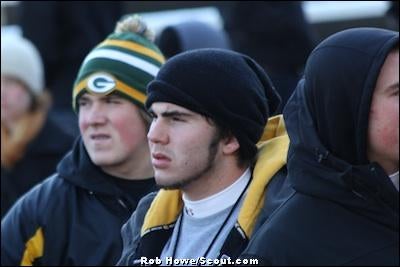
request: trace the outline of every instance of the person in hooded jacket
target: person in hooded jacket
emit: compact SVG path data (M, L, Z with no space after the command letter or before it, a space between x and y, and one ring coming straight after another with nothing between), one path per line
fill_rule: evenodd
M399 75L399 32L375 28L353 28L334 34L319 44L309 57L304 75L284 110L284 116L291 143L288 154L288 179L293 191L289 198L268 218L240 258L258 258L260 263L267 265L372 265L376 266L399 265Z
M150 118L144 110L145 87L154 77L164 61L163 55L151 40L152 34L138 17L129 16L117 24L115 31L89 53L85 59L77 76L73 90L73 105L78 114L81 138L78 138L71 151L58 165L56 174L34 188L16 203L1 223L1 265L114 265L121 254L122 248L120 229L135 209L140 198L155 189L155 185L146 134L148 129Z
M1 40L1 218L21 196L46 177L55 172L57 164L68 151L73 143L73 138L59 127L57 122L48 115L48 111L51 105L51 95L45 88L43 65L39 52L31 41L20 36L4 35Z

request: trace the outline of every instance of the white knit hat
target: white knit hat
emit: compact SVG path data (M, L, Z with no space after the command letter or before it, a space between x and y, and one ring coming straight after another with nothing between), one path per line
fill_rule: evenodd
M38 95L44 90L44 69L42 60L38 51L34 45L28 40L19 36L8 36L6 35L1 37L1 75L6 75L17 79L23 82L33 94Z

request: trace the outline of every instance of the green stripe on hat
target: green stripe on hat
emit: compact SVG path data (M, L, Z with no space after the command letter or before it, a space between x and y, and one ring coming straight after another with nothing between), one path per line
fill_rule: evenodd
M155 52L155 51L138 44L125 40L106 40L100 44L99 47L111 47L123 49L136 53L139 55L145 56L150 58L154 60L160 64L164 63L165 61L164 57L158 52Z
M163 62L164 61L160 61L160 57L156 57L153 55L151 55L143 54L141 50L140 52L135 50L136 51L130 50L130 49L123 46L105 45L102 46L97 49L109 50L118 51L122 53L128 54L133 57L146 61L148 63L159 67L162 66Z

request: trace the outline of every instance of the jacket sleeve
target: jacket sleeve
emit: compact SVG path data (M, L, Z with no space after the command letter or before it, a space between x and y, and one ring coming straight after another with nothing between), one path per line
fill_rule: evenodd
M138 247L141 235L141 229L143 224L144 218L153 200L157 193L158 192L152 192L147 195L141 199L135 211L132 215L130 219L122 226L121 231L122 238L123 242L123 249L121 257L116 266L129 266L129 259L133 257L137 247Z
M1 221L1 265L15 266L22 265L34 265L40 263L40 259L43 255L45 241L43 232L41 214L47 210L49 201L49 189L43 184L38 184L18 200Z

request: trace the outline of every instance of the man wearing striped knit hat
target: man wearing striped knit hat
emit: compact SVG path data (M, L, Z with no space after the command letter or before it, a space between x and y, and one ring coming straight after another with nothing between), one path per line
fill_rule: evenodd
M76 141L72 149L59 164L56 173L22 197L1 222L1 265L114 265L121 255L122 245L120 234L121 227L135 209L141 197L156 189L146 136L150 120L144 109L146 98L146 85L154 78L165 59L154 43L152 34L137 16L128 16L117 24L115 31L89 53L82 64L73 88L73 107L79 118L79 125L81 136Z

